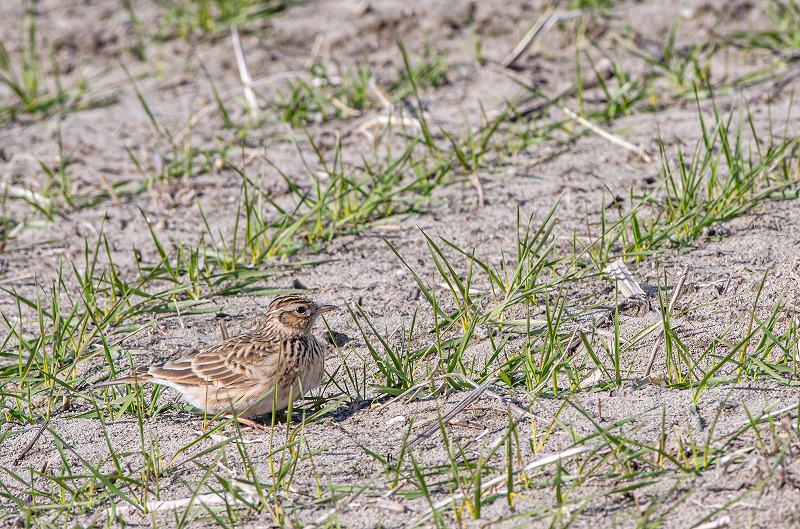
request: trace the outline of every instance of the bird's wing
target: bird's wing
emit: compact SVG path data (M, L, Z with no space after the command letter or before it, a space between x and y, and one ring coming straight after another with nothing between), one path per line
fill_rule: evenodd
M280 359L280 346L278 342L264 341L261 337L245 334L225 341L196 353L192 353L160 365L149 366L148 373L155 379L160 379L181 385L210 385L228 389L251 386L256 382L275 375Z

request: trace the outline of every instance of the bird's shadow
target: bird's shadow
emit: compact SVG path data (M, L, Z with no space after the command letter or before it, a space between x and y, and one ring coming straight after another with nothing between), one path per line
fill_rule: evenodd
M338 405L336 405L337 398L306 397L303 402L308 405L292 409L291 422L313 424L329 420L336 423L344 421L353 416L362 409L370 406L373 400L354 400L348 403L343 401ZM281 423L286 424L288 417L287 410L282 410L275 415L275 424ZM267 425L272 424L272 414L268 414L258 419L263 419Z

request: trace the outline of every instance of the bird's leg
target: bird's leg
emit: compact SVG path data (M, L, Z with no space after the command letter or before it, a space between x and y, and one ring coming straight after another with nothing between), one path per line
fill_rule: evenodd
M267 431L268 429L262 424L246 418L237 416L236 419L239 423L243 425L251 428L257 431Z

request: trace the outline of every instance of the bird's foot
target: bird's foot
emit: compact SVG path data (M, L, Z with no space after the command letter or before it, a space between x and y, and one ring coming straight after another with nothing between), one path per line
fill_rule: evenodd
M265 432L269 430L269 429L261 423L242 417L237 417L236 419L239 423L252 429L259 432Z

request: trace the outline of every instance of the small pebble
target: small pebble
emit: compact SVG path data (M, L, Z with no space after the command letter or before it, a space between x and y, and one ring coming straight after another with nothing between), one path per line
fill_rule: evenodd
M407 420L405 416L399 415L394 417L393 417L386 421L386 425L389 426L396 424L404 425L405 424Z

